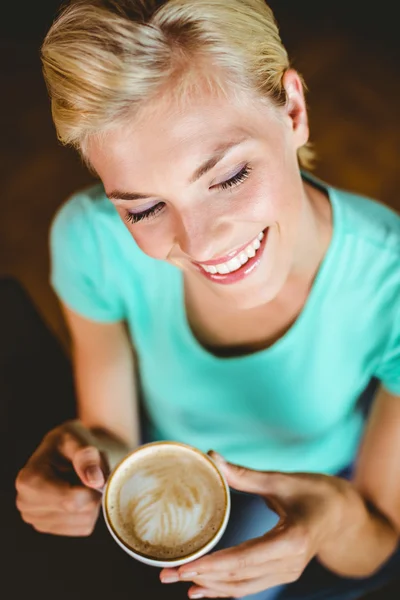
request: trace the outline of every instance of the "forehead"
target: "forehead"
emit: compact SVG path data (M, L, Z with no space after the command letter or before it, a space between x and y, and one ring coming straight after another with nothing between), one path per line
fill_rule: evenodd
M192 98L183 104L177 105L164 98L142 110L138 116L103 135L101 140L93 139L89 142L86 153L89 160L100 174L104 168L121 170L130 166L134 163L139 170L150 164L154 165L171 161L183 163L196 162L207 158L207 154L212 153L218 145L222 145L248 138L255 138L269 131L277 119L277 109L270 102L255 99L244 95L231 98L204 94Z

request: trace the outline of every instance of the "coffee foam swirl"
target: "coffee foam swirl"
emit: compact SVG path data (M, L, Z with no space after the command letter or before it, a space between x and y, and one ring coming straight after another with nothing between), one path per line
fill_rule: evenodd
M212 516L213 504L213 495L209 488L210 478L208 473L200 472L195 476L189 472L191 461L180 459L179 469L185 470L185 477L177 477L177 464L159 465L148 465L137 473L129 480L121 491L120 500L122 509L128 519L135 524L135 529L139 538L154 545L163 544L181 544L193 539L196 535L208 522Z
M160 451L156 450L133 461L115 483L114 511L110 515L123 539L137 551L159 558L187 555L203 546L215 535L223 520L226 499L223 484L216 470L207 460L193 451L170 449Z

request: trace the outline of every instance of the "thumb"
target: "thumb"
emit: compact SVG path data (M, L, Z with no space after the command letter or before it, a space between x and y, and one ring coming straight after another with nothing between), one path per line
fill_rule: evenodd
M212 450L207 452L217 465L225 477L229 486L237 490L253 494L264 496L280 496L283 492L284 481L286 478L285 474L277 472L257 471L227 462L221 455Z
M72 463L73 468L81 481L85 486L96 489L103 487L105 483L105 466L104 461L100 452L95 446L89 444L84 440L68 432L63 435L63 437L58 447L61 454Z
M88 446L78 450L75 454L72 461L73 466L76 472L83 484L91 488L98 489L102 488L105 484L105 477L103 469L103 460L100 451L93 446Z

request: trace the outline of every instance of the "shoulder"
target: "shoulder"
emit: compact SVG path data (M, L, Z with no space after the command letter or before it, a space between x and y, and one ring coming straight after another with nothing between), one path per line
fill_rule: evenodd
M386 320L390 327L400 308L400 216L395 210L374 199L342 189L330 188L334 213L334 228L336 215L337 227L336 246L343 274L342 285L356 291L356 295L363 298L360 303L365 302L361 314L365 316L368 310L379 316L380 323Z
M52 251L56 248L68 250L76 255L81 254L81 261L89 260L89 256L96 257L96 261L111 262L129 260L134 256L136 260L140 261L143 254L138 247L114 207L105 194L102 183L98 183L78 191L69 197L65 201L57 211L52 221L50 231L50 243Z
M103 185L99 183L80 190L69 197L56 212L50 228L50 243L51 259L55 269L61 271L68 261L71 270L79 270L87 276L95 277L100 281L112 281L115 287L125 288L128 272L130 281L142 287L144 282L147 286L154 285L162 270L162 264L144 254L135 241L113 205L106 196Z
M86 234L95 228L98 221L106 219L112 222L118 218L113 207L105 195L102 184L96 184L78 191L66 199L65 201L57 211L52 221L51 232L52 235L70 235L74 233L81 233L84 229Z
M386 253L396 259L400 258L400 216L395 210L375 199L338 188L330 188L333 200L336 204L341 217L342 230L345 235L353 238L355 242L369 246L376 252Z

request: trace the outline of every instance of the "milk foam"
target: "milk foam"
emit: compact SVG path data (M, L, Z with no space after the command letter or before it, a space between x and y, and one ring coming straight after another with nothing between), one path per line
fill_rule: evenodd
M209 461L194 451L180 447L164 446L160 450L156 445L152 449L134 454L124 469L113 478L108 497L109 514L115 528L120 537L136 551L158 558L184 556L202 547L213 537L223 521L226 502L225 490L220 476Z

